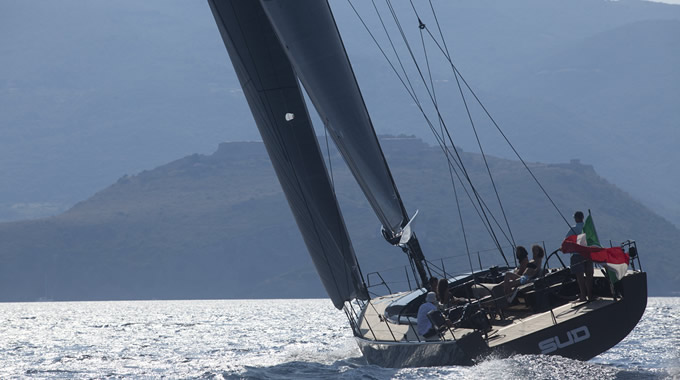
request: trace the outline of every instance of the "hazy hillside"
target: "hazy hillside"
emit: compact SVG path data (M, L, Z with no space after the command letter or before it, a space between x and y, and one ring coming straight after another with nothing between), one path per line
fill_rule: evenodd
M543 61L529 66L523 76L514 79L515 88L521 88L520 93L532 93L543 100L579 115L579 120L568 127L545 125L553 136L562 134L562 140L569 140L571 144L551 144L546 146L557 157L579 157L589 162L597 162L598 171L622 186L678 224L680 217L680 207L675 189L680 181L680 170L675 166L680 160L680 150L672 148L680 141L680 77L677 70L680 65L680 26L680 20L657 20L634 23L596 35L562 50ZM603 102L602 99L617 99L617 102Z
M575 157L595 164L601 175L633 195L676 224L680 226L680 208L673 190L680 184L680 172L673 167L680 159L679 151L670 147L680 140L680 109L676 106L680 95L680 14L680 7L652 3L591 1L573 2L539 1L503 2L448 2L437 8L452 16L445 27L456 64L480 95L495 118L526 157L538 161L567 161ZM409 104L398 84L388 81L393 75L382 59L383 65L380 84L362 87L375 112L378 126L395 133L401 132L398 126L407 124L424 136L429 134L413 107L404 106L389 108L395 104ZM434 72L434 81L440 81L437 93L449 123L467 123L457 88L445 66ZM348 42L348 49L362 65L357 69L360 79L373 84L377 64L368 65L372 44L352 44L354 39ZM485 133L485 149L501 157L514 158L501 140L494 138L493 128L480 117L482 111L473 109L473 114ZM473 134L458 131L458 144L471 151L475 145ZM410 42L419 48L418 37L414 33ZM409 12L402 12L406 21Z
M0 224L0 300L152 299L193 298L307 297L325 296L261 143L225 143L212 156L192 155L134 176L127 176L61 215L41 220ZM676 294L680 289L680 278L675 270L680 261L674 250L680 236L677 229L598 176L592 167L578 163L552 164L529 164L569 219L574 209L593 210L601 240L617 242L630 238L638 240L644 268L648 271L651 295ZM425 253L430 260L443 259L448 271L459 272L469 268L449 179L438 150L414 138L384 139L382 143L409 211L421 210L415 224ZM517 162L490 157L489 163L497 181L516 242L524 245L543 241L550 251L558 246L567 228ZM406 261L402 252L387 245L379 235L379 224L337 155L332 154L337 191L364 274L380 269L389 278L402 274ZM478 250L484 266L499 262L499 255L487 249L494 247L469 206L463 207L463 217L475 264ZM479 155L463 154L473 177L485 177ZM483 184L479 190L489 193Z
M216 142L259 139L206 2L160 0L103 2L30 0L0 2L0 172L0 221L58 214L126 173L133 174L191 153L210 153ZM673 143L678 140L678 59L680 7L642 1L558 0L464 1L434 1L458 66L477 89L497 119L530 160L563 163L574 157L595 164L600 174L680 225L680 212L671 190L680 185L678 171L668 165L678 159ZM432 141L421 119L345 0L330 1L379 133L414 133ZM435 72L443 102L454 124L465 115L446 93L456 93L445 70ZM417 27L406 1L394 3L408 33L417 42ZM564 139L576 140L594 131L600 134L597 139L581 141L579 149L565 149ZM354 2L368 22L376 22L370 2ZM508 158L508 152L491 142L488 152ZM467 135L460 136L459 146L472 151ZM622 159L606 150L603 145L626 153Z

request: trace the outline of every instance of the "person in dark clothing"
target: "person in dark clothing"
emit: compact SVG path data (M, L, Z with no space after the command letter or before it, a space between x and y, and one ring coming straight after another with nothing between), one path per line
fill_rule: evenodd
M428 284L428 290L436 293L437 291L439 281L438 278L433 276L434 277L430 277Z
M521 275L517 275L510 273L504 280L504 288L505 294L509 303L513 301L517 293L518 287L527 283L540 275L542 271L542 261L545 255L544 249L539 245L533 245L532 248L533 259L527 263L526 268Z
M456 297L450 293L447 279L440 279L437 288L437 294L438 300L444 308L447 308L456 305L460 304L467 303L467 299Z

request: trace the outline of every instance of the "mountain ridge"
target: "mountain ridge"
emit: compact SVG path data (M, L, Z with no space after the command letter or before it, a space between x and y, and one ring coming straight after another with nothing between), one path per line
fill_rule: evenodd
M58 214L117 179L123 173L133 174L195 152L209 154L217 141L257 139L257 132L207 4L165 0L101 2L66 0L56 5L49 1L39 0L30 3L10 2L0 5L6 17L0 35L0 94L2 137L0 141L0 221ZM509 2L465 0L434 3L449 23L443 27L458 66L485 101L494 115L530 161L566 161L574 157L596 164L600 174L638 197L680 227L680 213L671 190L680 185L677 170L657 156L675 157L679 117L676 105L678 82L677 28L670 28L664 38L673 45L667 50L654 42L663 34L641 30L645 38L627 39L621 28L648 21L648 27L680 21L680 6L638 1L570 1L521 0ZM420 128L424 125L377 51L346 1L330 1L378 133L415 133L434 143ZM579 50L578 45L608 32L617 49L601 45L601 49L656 69L638 73L621 70L575 82L569 75L553 77L550 87L542 87L541 78L526 73L525 67L548 62L551 70L563 63L553 57L568 49L581 55L590 68L602 67L596 50ZM639 155L622 166L615 158L597 156L597 145L573 153L556 144L540 147L561 139L564 133L576 138L595 128L611 131L600 143ZM571 85L603 83L606 88L587 87L589 93L604 91L605 95L588 97L594 104L585 111L562 102L577 103L582 97ZM409 2L394 2L396 11L407 20ZM508 151L489 147L491 154L510 158ZM636 145L647 140L647 132L653 132L656 144ZM650 78L650 84L641 90L640 74ZM625 139L618 123L627 125ZM653 191L639 184L655 183ZM467 149L475 145L456 143ZM407 30L418 30L415 22ZM522 86L527 79L535 83Z
M192 155L132 176L126 176L60 215L34 221L0 222L0 301L60 300L325 297L262 143L222 143L212 155ZM528 163L562 210L592 209L602 241L637 238L643 266L649 273L650 295L673 295L680 289L680 278L672 269L680 263L672 252L680 234L675 227L599 176L592 166L576 162L551 164ZM420 210L415 226L426 256L435 263L441 261L452 273L469 270L447 172L438 149L412 137L381 139L386 156L408 211ZM518 244L544 243L549 252L558 247L567 229L535 187L519 162L487 156ZM402 252L385 243L379 232L379 223L336 152L331 151L337 195L364 274L379 270L388 281L401 281L407 262ZM500 256L486 250L493 246L482 226L475 225L475 212L464 206L462 210L473 258L485 266L500 262ZM472 153L461 154L476 181L486 176L480 155ZM490 195L489 184L478 186L481 194Z

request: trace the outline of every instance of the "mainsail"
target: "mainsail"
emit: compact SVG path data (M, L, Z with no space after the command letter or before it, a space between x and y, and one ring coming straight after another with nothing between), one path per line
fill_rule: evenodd
M259 1L245 0L209 0L209 4L271 160L307 247L326 290L337 308L343 308L344 302L355 298L366 299L367 294L352 246L325 167L321 153L294 70Z

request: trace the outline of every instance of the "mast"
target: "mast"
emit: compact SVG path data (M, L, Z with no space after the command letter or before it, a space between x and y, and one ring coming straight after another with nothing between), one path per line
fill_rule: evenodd
M383 234L387 241L402 248L416 268L422 286L426 285L428 280L425 259L415 234L410 232L407 239L402 239L405 229L410 221L384 156L330 8L328 1L314 0L260 0L263 7L283 46L288 57L333 140L370 204L383 227Z

